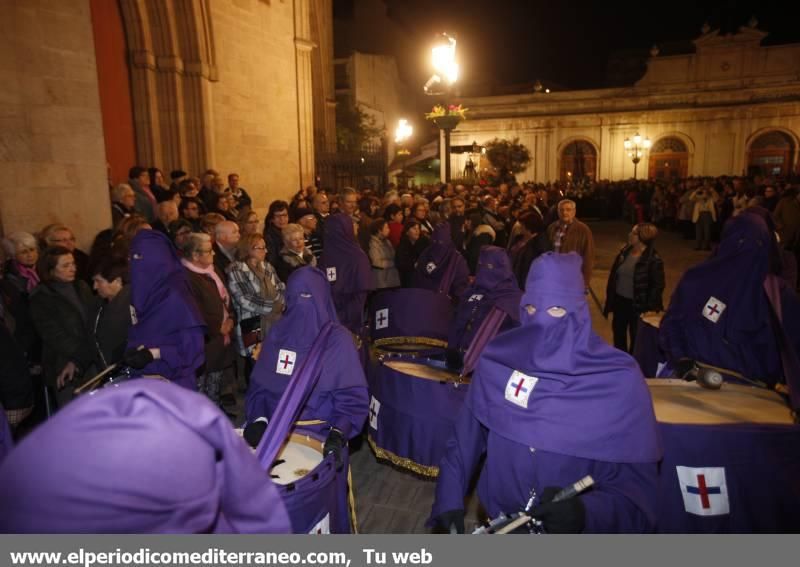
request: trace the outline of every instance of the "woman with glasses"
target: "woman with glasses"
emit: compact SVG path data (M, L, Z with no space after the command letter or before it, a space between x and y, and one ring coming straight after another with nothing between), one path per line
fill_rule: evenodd
M280 261L280 251L283 245L282 229L289 223L289 206L286 201L278 200L271 203L266 217L263 236L268 246L267 261L277 268Z
M620 251L610 272L607 288L604 315L614 314L612 326L614 338L614 346L619 349L631 353L633 352L639 316L643 313L650 311L659 312L663 310L662 297L665 285L665 279L663 262L653 245L658 232L656 226L650 223L638 223L630 232L627 245Z
M273 266L266 261L267 251L266 244L261 234L249 234L242 237L237 245L236 262L232 263L228 270L228 281L238 322L235 330L239 354L246 359L246 375L249 376L254 363L252 357L255 348L267 335L271 327L282 315L284 304L284 283L279 279Z
M223 371L231 362L230 342L234 324L230 311L230 298L224 283L214 268L214 252L211 237L203 233L192 233L184 246L181 262L184 266L191 290L206 326L205 357L205 369L198 381L198 390L204 393L219 406L223 375Z

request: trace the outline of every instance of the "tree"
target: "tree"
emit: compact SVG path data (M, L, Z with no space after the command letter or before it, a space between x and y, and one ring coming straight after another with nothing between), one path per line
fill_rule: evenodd
M513 183L515 180L515 175L525 170L531 161L531 156L527 147L520 143L518 137L511 140L495 138L485 145L487 158L495 171L495 181L497 184L502 183Z
M336 114L336 122L337 146L339 151L350 152L357 152L362 150L365 145L372 141L382 139L385 134L385 129L377 125L374 117L363 110L360 105L349 102L345 104L337 105Z

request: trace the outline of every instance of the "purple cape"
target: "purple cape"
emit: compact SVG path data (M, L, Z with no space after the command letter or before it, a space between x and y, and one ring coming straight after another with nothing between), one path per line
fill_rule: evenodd
M128 336L128 348L144 347L161 349L161 359L153 362L137 373L144 375L151 374L159 375L190 389L196 389L196 371L204 363L204 345L205 325L193 297L183 268L173 246L165 235L155 230L142 230L134 238L131 245L131 292L132 322Z
M482 424L495 433L519 444L568 456L620 463L648 463L660 460L661 451L650 394L635 360L627 354L610 346L594 333L584 293L580 256L574 253L564 254L547 253L539 257L531 266L520 308L521 327L502 333L487 346L479 360L467 398L467 405ZM551 307L562 307L567 313L562 318L554 317L547 313ZM535 312L529 315L528 306L535 307Z
M79 397L30 434L0 466L0 532L32 533L289 533L291 529L288 517L276 488L224 414L204 396L159 380L139 379Z
M248 422L263 416L270 418L295 371L301 367L317 336L327 321L337 322L330 289L323 272L307 265L293 272L288 281L286 292L287 309L283 316L272 328L262 347L257 363L251 375L246 400L246 411ZM337 323L330 336L323 354L322 374L300 416L299 420L323 420L328 424L323 428L337 427L348 439L358 434L366 419L369 405L366 380L351 333Z
M738 372L749 378L774 383L782 376L781 361L768 300L763 287L765 279L770 269L770 255L772 236L764 220L755 214L740 214L727 222L723 231L721 241L714 255L701 264L686 271L675 290L660 326L659 343L668 360L673 363L684 357Z
M493 246L486 246L481 249L475 282L462 295L455 316L450 326L448 346L455 349L464 350L469 347L475 334L486 316L494 305L509 316L503 326L504 331L519 324L519 307L522 293L517 284L508 255L503 249Z
M0 406L0 463L1 463L14 446L12 435L7 419L2 406Z
M452 297L460 297L468 284L469 270L465 259L455 248L452 241L452 237L449 224L445 223L437 226L431 236L431 244L423 250L417 262L413 278L413 287L423 288L450 295Z
M366 254L357 243L352 218L348 215L340 213L329 216L326 220L324 228L324 247L319 264L331 285L333 301L341 324L356 334L360 333L363 323L363 311L367 293L375 288L375 284L370 262Z

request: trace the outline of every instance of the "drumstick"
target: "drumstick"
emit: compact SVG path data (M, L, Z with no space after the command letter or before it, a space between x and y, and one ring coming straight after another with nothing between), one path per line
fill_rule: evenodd
M73 394L77 395L81 394L85 390L96 385L107 375L118 367L120 363L114 363L88 381L82 385L74 389Z
M578 481L558 492L550 502L558 502L575 496L589 488L595 483L593 479L589 474ZM518 518L508 524L496 532L496 534L506 534L525 524L533 518L526 514L521 514Z

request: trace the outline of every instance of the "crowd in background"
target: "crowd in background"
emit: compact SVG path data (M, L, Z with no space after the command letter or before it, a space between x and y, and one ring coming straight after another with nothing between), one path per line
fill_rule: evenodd
M719 235L721 224L747 207L759 204L771 212L784 250L794 258L800 251L800 204L797 186L786 180L732 177L586 183L580 186L558 184L442 185L402 188L322 190L313 186L302 189L289 199L269 202L263 224L236 172L224 177L212 169L195 178L181 171L171 172L169 183L157 168L132 167L127 182L110 188L113 226L97 235L88 253L77 248L74 232L62 223L6 235L0 262L0 401L12 426L40 421L48 407L68 403L74 387L122 358L131 321L128 256L131 241L139 230L157 230L168 236L181 258L194 297L206 325L205 364L197 388L224 408L233 405L237 375L250 375L254 351L283 312L286 280L297 267L319 264L325 249L325 224L334 213L352 217L355 238L369 259L376 288L411 287L421 254L429 247L435 227L447 224L453 248L465 258L471 276L475 276L481 247L491 245L507 249L519 287L523 289L531 262L545 251L578 251L584 258L584 283L588 289L593 255L591 231L576 218L626 218L634 227L628 244L615 263L609 283L607 312L615 312L615 346L630 351L633 346L622 339L640 312L662 309L663 265L652 244L659 229L679 231L705 251Z

